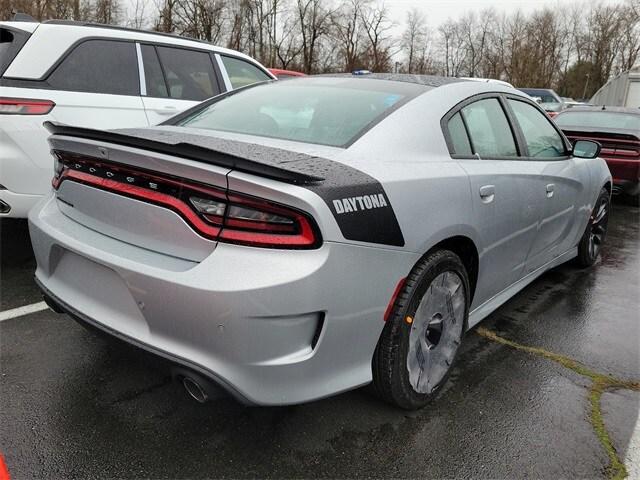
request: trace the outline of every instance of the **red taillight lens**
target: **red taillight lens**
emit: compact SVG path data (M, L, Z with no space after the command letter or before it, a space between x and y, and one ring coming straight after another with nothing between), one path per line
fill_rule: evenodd
M53 101L45 100L10 98L0 97L0 114L36 115L44 115L49 113L54 108L55 104Z
M264 246L279 248L313 248L319 245L319 235L312 220L304 213L291 208L263 200L234 193L228 193L229 204L226 213L223 228L220 235L220 240L249 245Z
M56 189L67 179L163 206L176 212L197 232L207 238L220 241L260 247L309 249L318 247L322 241L315 223L309 215L296 209L239 193L226 192L220 189L177 178L160 176L89 158L56 152L55 174L51 185Z

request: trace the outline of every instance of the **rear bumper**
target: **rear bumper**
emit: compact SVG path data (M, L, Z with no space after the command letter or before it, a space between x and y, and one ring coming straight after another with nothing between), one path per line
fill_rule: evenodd
M42 195L35 195L15 193L9 190L0 190L0 218L4 217L15 218L27 218L29 211L36 205L38 201L42 199Z
M263 405L295 404L327 396L371 382L371 359L383 325L383 314L398 279L405 276L417 258L412 253L327 242L320 249L303 251L274 250L219 244L211 255L201 262L185 261L136 247L95 232L66 217L59 209L52 195L30 213L30 231L38 266L35 278L47 296L72 315L128 342L172 360L210 378L247 403Z
M43 294L45 301L49 307L57 313L63 313L68 315L78 322L98 330L124 342L158 356L168 361L177 366L200 374L211 380L218 386L234 397L240 402L249 405L253 404L247 398L243 397L241 393L235 390L233 386L228 384L214 373L206 370L188 360L157 349L150 345L142 343L88 317L56 297L36 278L36 282Z

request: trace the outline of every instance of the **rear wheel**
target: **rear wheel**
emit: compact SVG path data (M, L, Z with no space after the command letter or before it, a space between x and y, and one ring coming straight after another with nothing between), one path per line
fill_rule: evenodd
M400 295L396 301L393 314L386 324L374 354L373 365L374 389L381 398L402 408L417 409L425 405L446 381L456 356L467 320L469 299L469 283L467 273L458 256L446 249L428 254L411 272Z
M578 246L578 255L576 261L579 266L584 267L589 267L594 264L600 252L605 240L611 204L610 203L610 195L608 191L603 188L599 195L585 231Z

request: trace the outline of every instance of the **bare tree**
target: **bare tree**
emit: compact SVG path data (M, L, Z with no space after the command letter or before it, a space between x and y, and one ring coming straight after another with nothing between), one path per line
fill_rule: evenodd
M415 9L408 12L402 33L395 35L394 23L382 0L0 0L0 19L10 19L14 10L31 15L39 21L53 18L83 20L177 33L224 45L251 55L267 65L314 73L368 68L380 72L393 70L394 61L403 60L403 71L414 73L439 73L451 76L479 76L504 79L518 86L535 86L556 88L560 93L574 96L591 95L613 75L631 68L640 58L640 0L619 0L615 3L585 0L552 9L538 9L526 14L519 11L509 15L491 10L471 11L429 29L423 10Z
M417 8L413 8L407 14L406 27L401 38L401 44L406 55L405 70L409 73L420 73L419 65L421 65L427 42L427 27L425 15Z
M440 46L443 57L444 70L443 74L447 76L459 76L463 67L467 54L463 37L458 23L450 19L439 27L438 31L440 36Z
M380 3L370 7L360 9L360 16L363 26L364 31L369 41L369 47L368 52L370 56L369 68L377 72L389 71L391 68L391 58L393 54L392 49L395 45L395 41L391 35L390 32L394 25L389 16L388 11L384 3Z
M297 0L297 8L301 34L303 63L302 68L305 73L314 73L317 59L317 52L319 41L330 32L330 21L333 11L322 6L320 0Z
M332 17L333 31L333 39L336 44L338 50L337 54L341 58L341 62L344 66L345 71L353 71L359 67L361 61L363 40L362 23L360 19L361 10L368 0L350 0L343 3L341 7L335 11Z
M126 22L126 26L133 28L140 29L144 28L147 24L147 20L146 13L148 5L146 0L136 0L133 4L133 8L131 12L129 12L128 19Z

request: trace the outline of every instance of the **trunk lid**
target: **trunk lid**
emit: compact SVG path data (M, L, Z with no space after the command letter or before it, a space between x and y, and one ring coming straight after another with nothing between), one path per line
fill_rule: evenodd
M51 147L74 176L59 183L56 195L57 205L63 214L86 227L127 243L170 256L197 262L201 261L213 252L217 243L215 239L198 234L178 208L153 202L154 196L170 201L170 194L181 196L188 183L182 179L190 179L189 184L205 185L212 190L226 193L228 168L209 165L164 154L151 152L106 142L60 136L50 138ZM144 195L135 195L139 192L149 193L150 198Z
M320 182L321 178L295 168L296 161L308 160L305 155L271 147L163 129L144 129L112 131L102 131L73 127L47 122L46 127L54 134L48 139L57 162L54 184L59 209L67 216L87 227L116 239L160 253L192 261L201 261L211 254L221 235L235 243L251 244L241 232L233 231L232 222L242 230L259 231L260 242L273 240L276 249L286 234L287 248L313 248L319 236L313 219L282 206L228 191L227 175L233 170L246 172L292 184L306 184ZM237 217L226 217L232 210Z

